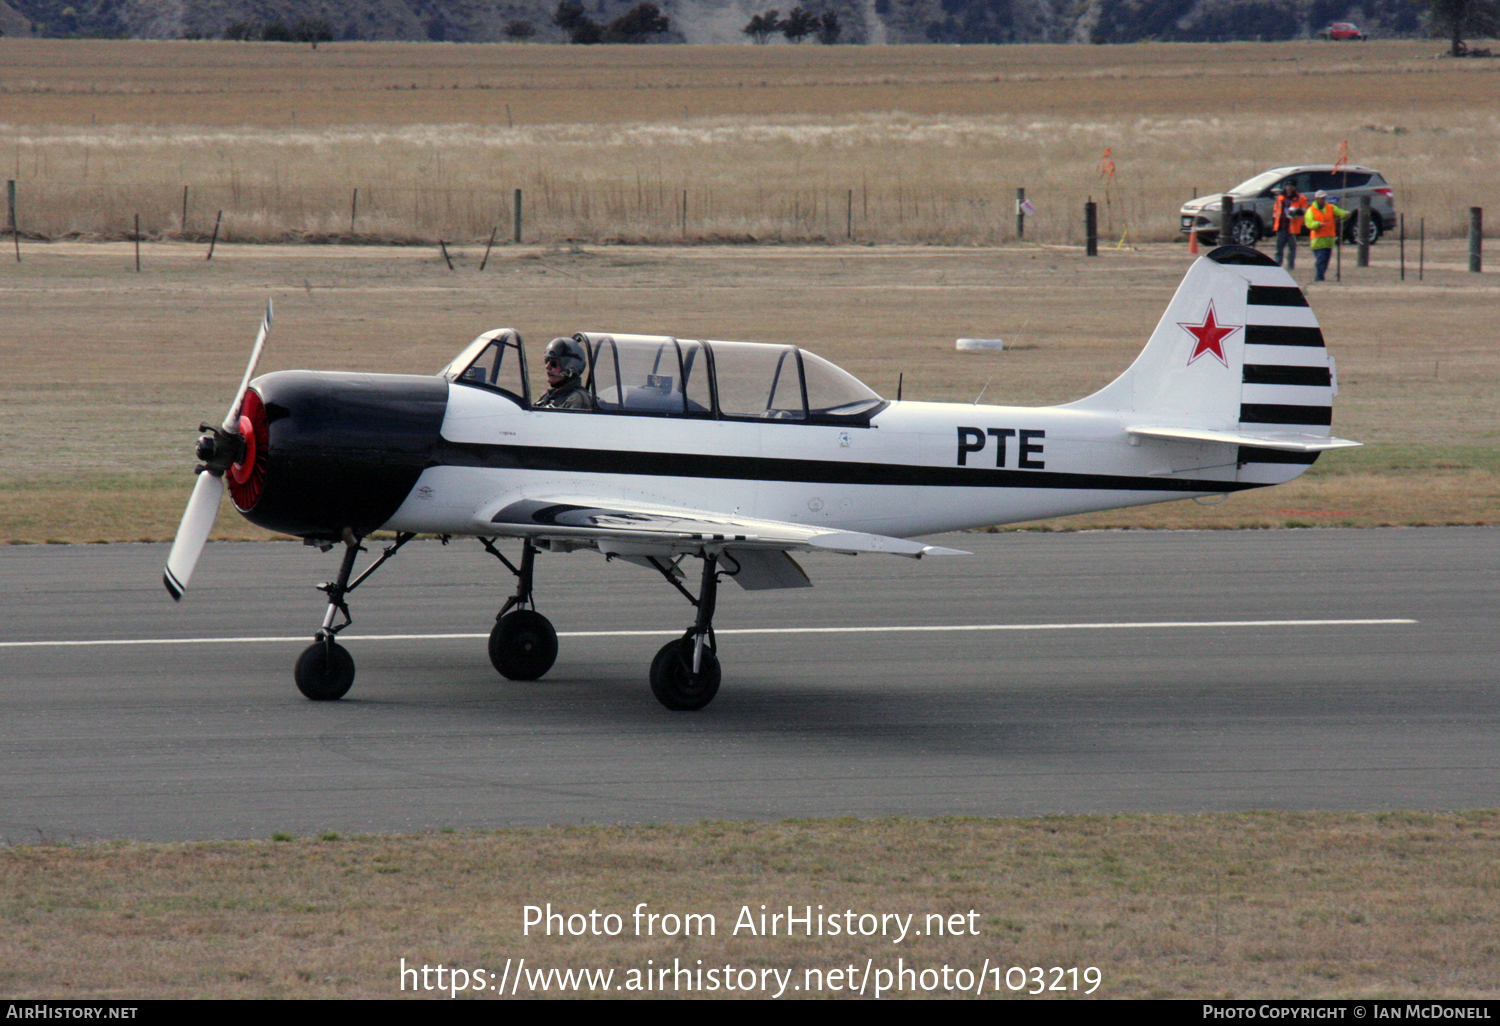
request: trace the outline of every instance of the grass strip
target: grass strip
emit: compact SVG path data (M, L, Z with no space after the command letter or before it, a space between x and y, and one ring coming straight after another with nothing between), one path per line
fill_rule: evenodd
M400 997L400 963L500 972L510 958L535 968L615 968L617 986L648 968L676 965L790 969L800 986L808 969L919 967L1098 967L1101 997L1494 998L1500 978L1500 811L1465 812L1283 813L790 821L679 826L591 826L432 833L406 837L274 836L271 840L166 844L26 844L0 849L0 989L7 997ZM912 929L963 920L957 935L851 936L760 935L761 905L770 912L913 915ZM620 936L524 934L526 905L562 914L619 915ZM686 937L661 926L637 937L633 912L642 902L645 913L713 915L716 929ZM747 910L758 930L733 929Z

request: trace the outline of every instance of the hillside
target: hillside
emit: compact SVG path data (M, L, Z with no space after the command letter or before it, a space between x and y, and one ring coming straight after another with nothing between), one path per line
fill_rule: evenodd
M1120 43L1144 40L1205 41L1306 38L1333 20L1353 20L1373 37L1410 36L1424 32L1428 5L1422 0L804 0L808 12L839 17L839 43ZM522 39L542 43L566 43L567 35L553 23L557 0L306 0L3 0L0 4L0 27L7 35L88 36L164 39L261 35L267 26L325 25L334 40L415 40L489 42ZM671 31L655 38L660 42L750 43L743 31L750 18L776 6L784 16L795 4L776 0L659 0L658 5L671 22ZM583 0L584 15L603 26L633 7L634 0ZM771 42L786 45L779 35Z

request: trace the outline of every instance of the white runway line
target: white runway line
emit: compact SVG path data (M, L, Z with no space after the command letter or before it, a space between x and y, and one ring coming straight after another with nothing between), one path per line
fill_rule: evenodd
M1303 620L1171 621L1082 623L840 627L753 628L717 630L715 634L726 635L959 632L1090 630L1270 627L1384 626L1418 624L1416 619L1321 619ZM311 634L276 636L209 638L115 639L0 642L0 648L70 647L149 645L240 644L305 642L311 640ZM444 634L344 635L340 640L361 642L488 639L488 633L448 633ZM680 636L683 630L558 631L559 638Z

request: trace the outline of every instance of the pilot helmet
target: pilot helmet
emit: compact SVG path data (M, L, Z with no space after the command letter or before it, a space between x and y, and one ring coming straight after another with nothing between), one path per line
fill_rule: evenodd
M575 379L582 374L586 366L586 361L582 345L572 337L556 337L545 348L544 361L556 359L564 376Z

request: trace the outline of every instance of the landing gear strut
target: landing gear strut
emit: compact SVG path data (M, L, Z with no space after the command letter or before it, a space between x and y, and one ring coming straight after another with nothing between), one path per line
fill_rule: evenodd
M350 581L357 554L366 550L360 544L360 539L346 528L343 538L346 547L337 579L317 586L330 597L323 621L312 644L300 654L294 668L294 679L299 690L308 698L315 701L330 701L342 698L352 686L355 673L354 661L347 651L336 643L335 636L353 621L345 598L352 591L398 550L414 537L414 533L398 533L394 544L385 548L379 558L354 580ZM343 622L335 624L335 614L342 614Z
M549 620L535 610L533 596L533 575L536 547L530 539L524 540L519 568L511 563L494 545L492 539L480 538L481 544L493 555L508 567L517 578L517 591L507 601L498 614L488 642L488 651L492 664L501 675L510 680L536 680L545 675L554 664L558 651L557 634Z
M715 609L718 580L718 554L704 552L699 596L695 599L674 577L670 568L653 558L650 562L698 609L695 623L683 636L668 643L657 654L651 666L650 681L652 692L661 704L674 711L691 711L705 708L717 694L721 677L712 620Z

